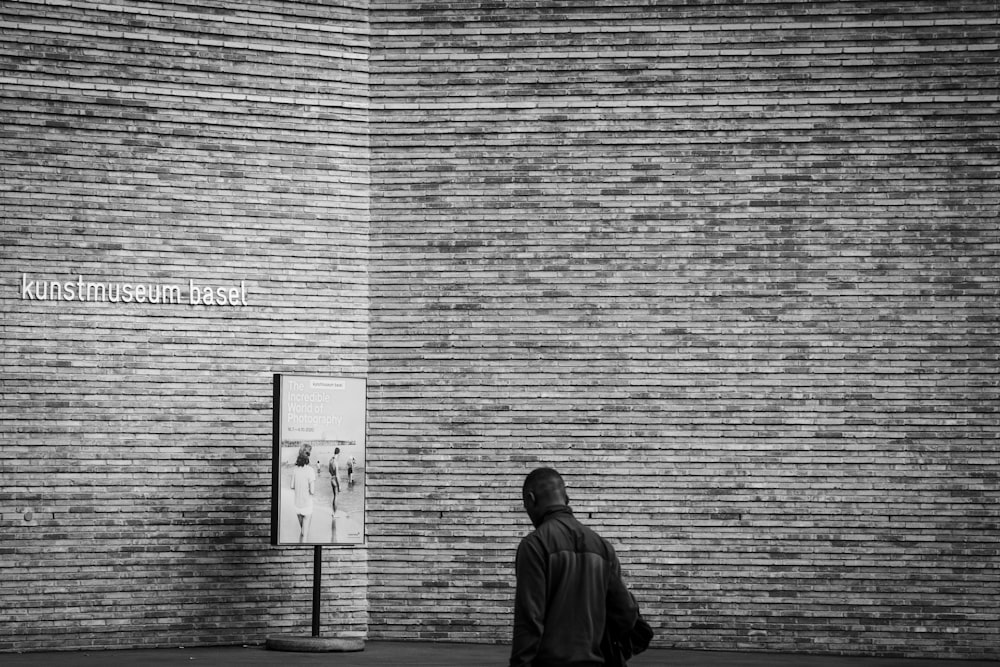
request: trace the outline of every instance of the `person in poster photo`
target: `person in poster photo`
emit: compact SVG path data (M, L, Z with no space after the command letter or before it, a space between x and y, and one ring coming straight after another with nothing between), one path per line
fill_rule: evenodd
M339 475L339 462L340 448L336 447L334 452L334 456L330 458L328 466L331 477L331 487L333 498L332 503L332 507L335 512L336 508L337 500L337 495L340 490Z
M300 529L300 542L304 541L310 526L313 509L313 497L315 493L316 471L310 464L311 449L307 446L300 449L292 476L291 487L294 492L294 506Z

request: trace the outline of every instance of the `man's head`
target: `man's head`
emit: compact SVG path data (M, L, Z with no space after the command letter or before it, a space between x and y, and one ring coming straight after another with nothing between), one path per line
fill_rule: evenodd
M539 526L546 510L550 507L558 505L568 505L569 501L564 482L560 474L552 468L539 468L534 470L526 477L523 487L522 496L525 509L534 526Z

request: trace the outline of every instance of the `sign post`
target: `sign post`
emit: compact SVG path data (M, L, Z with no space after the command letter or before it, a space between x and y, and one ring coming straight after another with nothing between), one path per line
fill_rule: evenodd
M322 546L363 546L365 540L366 436L366 380L362 378L274 374L272 457L271 542L274 546L313 546L312 637L283 636L267 638L268 649L307 652L364 650L362 639L325 638L321 636Z
M320 637L320 612L322 569L322 547L318 545L314 547L313 588L312 611L312 637Z

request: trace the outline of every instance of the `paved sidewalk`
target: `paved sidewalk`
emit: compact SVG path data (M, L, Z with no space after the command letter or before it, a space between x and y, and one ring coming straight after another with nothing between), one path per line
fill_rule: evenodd
M321 665L325 667L506 667L510 647L502 645L375 641L367 643L363 651L338 653L301 653L268 650L261 646L21 653L0 653L0 666L9 667L176 667L183 665L191 667L308 667ZM788 654L746 653L652 649L630 661L629 667L998 667L998 661L969 661L798 655Z

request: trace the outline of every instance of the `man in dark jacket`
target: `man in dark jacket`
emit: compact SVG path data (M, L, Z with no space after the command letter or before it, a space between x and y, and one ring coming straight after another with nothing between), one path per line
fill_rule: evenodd
M517 582L515 600L512 650L510 667L593 667L605 665L601 649L602 638L606 631L616 635L629 632L638 617L638 607L622 580L619 560L610 544L603 538L577 521L569 507L569 500L562 477L552 468L540 468L529 474L522 489L524 506L536 530L523 538L517 550L515 569Z

